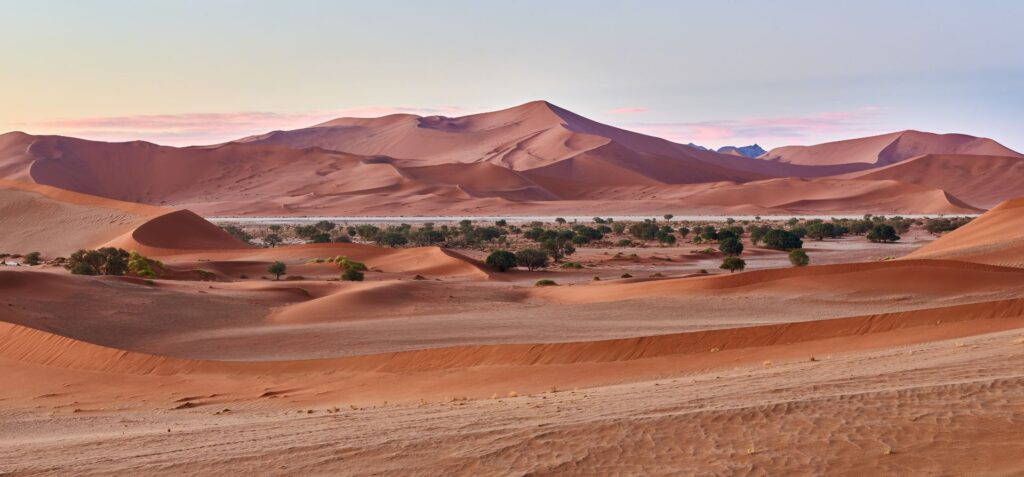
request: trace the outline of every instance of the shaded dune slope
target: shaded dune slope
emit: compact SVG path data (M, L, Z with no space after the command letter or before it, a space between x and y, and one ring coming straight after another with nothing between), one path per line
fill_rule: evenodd
M908 255L905 259L945 259L1024 268L1024 199L1014 199L1002 203L969 223Z

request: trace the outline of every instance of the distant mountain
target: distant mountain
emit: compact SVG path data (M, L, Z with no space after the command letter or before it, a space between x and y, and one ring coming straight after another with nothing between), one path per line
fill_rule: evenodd
M768 152L757 144L739 147L733 146L727 146L719 148L717 152L721 154L727 154L753 158L758 157Z

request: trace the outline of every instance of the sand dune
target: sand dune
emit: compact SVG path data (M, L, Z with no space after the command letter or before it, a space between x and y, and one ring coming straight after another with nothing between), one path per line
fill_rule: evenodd
M788 146L775 148L762 155L759 159L791 164L814 166L857 164L864 164L863 168L892 165L914 157L929 154L955 154L1024 157L1020 154L990 139L958 134L938 134L909 130L874 136L827 143L810 146Z
M0 226L4 231L0 236L0 252L23 254L34 251L41 252L45 259L67 254L81 248L94 248L115 239L119 234L128 233L158 215L167 213L169 209L117 201L75 193L51 187L14 181L0 180Z
M1024 199L1016 199L1004 202L962 227L947 234L938 240L910 254L907 258L919 259L945 259L1015 267L1024 267Z
M994 156L955 154L929 154L909 159L889 166L841 176L845 179L896 180L906 183L944 190L972 206L984 208L990 208L1005 200L1024 196L1024 181L1019 180L1024 173L1024 157Z
M1021 156L989 140L960 135L938 135L911 131L808 147L796 146L772 150L763 160L707 151L601 124L541 100L503 110L456 118L397 115L367 119L343 118L295 131L278 131L216 146L173 148L142 142L107 143L64 137L12 133L0 136L0 178L28 181L108 198L188 209L204 215L428 215L442 213L529 213L538 209L554 213L663 213L667 206L676 212L711 213L969 213L978 207L1006 197L999 192L981 193L960 179L965 173L977 177L1002 172L1001 181L1014 181L1018 171L1004 169L1005 162ZM970 166L928 165L936 160L911 161L928 171L882 170L875 175L837 176L888 165L927 153L1004 155L998 162L987 160ZM795 180L772 182L776 178L826 178L817 183Z
M994 290L1024 286L1024 271L1014 268L944 260L909 260L920 256L912 254L907 260L828 265L800 268L754 270L746 273L619 283L611 282L578 286L539 289L532 291L533 295L558 303L597 303L687 293L708 293L713 292L781 294L824 298L829 296L894 297L913 295L938 297L969 294L975 289ZM963 282L970 282L970 287L962 286Z

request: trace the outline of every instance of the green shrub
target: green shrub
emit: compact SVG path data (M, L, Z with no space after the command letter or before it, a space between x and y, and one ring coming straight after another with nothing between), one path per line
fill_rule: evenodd
M546 268L548 263L549 257L544 251L536 249L524 249L515 253L518 266L525 267L531 271L541 268Z
M23 257L23 263L27 265L32 266L39 265L41 262L41 256L40 252L30 252Z
M363 272L355 268L348 267L341 273L341 280L346 281L364 281L364 276Z
M557 286L557 284L555 281L548 279L542 279L535 282L535 287Z
M486 264L501 272L505 272L509 269L516 267L517 263L517 258L515 253L504 250L496 250L489 255L486 259Z
M745 261L738 257L734 256L727 256L723 261L720 268L728 270L732 273L737 270L741 270L745 269Z
M802 267L808 265L810 261L809 257L806 252L802 249L795 249L789 252L789 260L793 266L798 267Z

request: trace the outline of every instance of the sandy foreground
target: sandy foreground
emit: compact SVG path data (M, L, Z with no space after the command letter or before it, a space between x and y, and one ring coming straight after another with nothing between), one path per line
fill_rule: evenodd
M749 270L729 275L714 266L722 258L692 250L693 245L620 249L580 248L580 268L498 273L480 264L481 252L430 247L393 249L344 243L255 248L242 244L193 213L67 196L39 185L7 192L19 201L52 211L51 221L88 211L93 225L35 238L39 247L120 246L162 259L167 271L162 278L72 276L59 266L0 266L0 473L13 475L194 474L430 475L647 474L1017 475L1024 472L1022 417L1024 413L1024 273L1017 223L1021 202L1007 202L942 239L914 230L899 244L872 244L860 237L806 243L815 265L792 269L783 253L752 246L745 251ZM337 265L315 259L340 255L367 263L366 282L341 282ZM267 264L280 260L289 266L285 280L267 278ZM559 286L534 287L538 279L554 279ZM19 245L32 238L16 235L4 244Z

